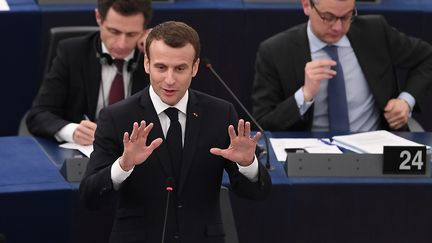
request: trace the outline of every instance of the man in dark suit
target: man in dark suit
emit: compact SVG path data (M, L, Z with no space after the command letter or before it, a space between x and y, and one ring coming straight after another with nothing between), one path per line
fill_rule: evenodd
M332 111L340 112L345 111L348 128L343 132L354 131L367 131L379 129L399 129L404 128L413 109L420 109L426 105L423 100L430 90L432 82L432 45L418 39L409 37L389 26L382 16L358 16L354 0L302 0L303 11L309 18L309 22L291 28L272 37L261 43L256 60L256 71L253 89L253 114L264 129L274 130L326 131L331 130L330 115ZM396 73L400 68L408 72L406 80L402 86L398 84ZM330 100L337 96L347 97L340 104L345 103L345 108L330 105ZM344 88L331 88L338 75L342 75ZM336 48L339 62L332 58L326 49L330 45ZM334 90L343 91L343 94L331 95Z
M113 227L109 242L160 242L163 234L165 242L186 242L191 243L224 242L224 233L220 210L219 194L224 168L229 176L232 190L241 197L258 200L264 199L270 191L271 181L265 168L259 163L254 155L256 144L261 134L251 135L250 123L238 119L232 104L189 88L192 80L198 71L200 47L198 34L190 27L183 23L170 21L158 25L150 32L146 42L145 70L150 76L151 86L123 101L101 110L95 137L94 149L83 180L80 186L80 194L90 208L97 208L111 201L113 197L118 196L118 204ZM175 156L171 144L173 127L179 123L181 127L178 135L180 150ZM175 188L168 198L167 186ZM170 109L179 120L170 117ZM168 213L164 210L168 204Z
M148 83L148 79L142 67L143 63L142 55L137 47L137 43L146 33L146 25L150 20L152 13L151 0L136 0L132 1L118 0L98 0L97 10L95 10L96 20L100 28L99 32L83 37L73 38L60 42L57 51L57 55L50 70L46 75L27 117L27 123L29 130L32 134L55 139L61 142L66 141L85 145L92 144L99 111L109 104L142 90ZM121 73L120 78L115 82L117 73Z

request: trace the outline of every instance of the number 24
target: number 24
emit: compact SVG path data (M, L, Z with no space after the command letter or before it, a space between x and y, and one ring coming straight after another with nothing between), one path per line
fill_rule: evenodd
M412 156L410 152L406 150L402 150L400 154L400 158L405 158L402 162L399 167L400 170L411 170L411 166L417 166L417 170L421 170L424 163L423 162L422 155L422 151L417 151L414 156L415 157L411 160L411 155ZM410 160L411 162L411 164L410 166L409 164Z

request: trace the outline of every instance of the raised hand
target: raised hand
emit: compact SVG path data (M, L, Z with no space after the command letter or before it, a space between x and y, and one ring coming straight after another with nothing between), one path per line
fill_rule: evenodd
M330 68L331 66L335 66L336 62L332 60L326 59L321 60L315 60L307 63L305 67L305 77L303 89L304 97L304 101L311 101L317 94L319 90L320 84L321 79L329 79L336 75L336 71Z
M123 138L124 151L119 161L121 167L124 171L128 171L132 169L136 165L143 163L162 142L162 138L158 138L154 140L147 147L147 138L149 134L153 127L153 123L148 124L146 127L146 121L141 121L140 125L134 121L132 133L129 137L128 131L124 133Z
M235 162L243 166L247 166L251 164L254 160L256 145L261 136L261 132L257 132L252 138L251 135L251 127L250 122L246 122L241 118L238 123L237 135L233 125L228 126L228 131L230 139L230 143L229 147L225 149L217 148L211 148L210 152L215 155L221 156L227 159Z

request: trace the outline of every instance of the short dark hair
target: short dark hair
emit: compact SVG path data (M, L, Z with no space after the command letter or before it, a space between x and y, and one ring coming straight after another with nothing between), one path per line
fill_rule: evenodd
M150 51L150 47L151 43L155 40L163 40L165 44L171 47L176 48L180 48L185 46L189 43L192 45L195 51L195 55L194 62L199 58L200 54L200 41L198 33L191 27L186 24L182 22L171 21L167 21L158 25L151 30L147 38L145 48L147 56L149 59Z
M102 21L104 21L106 17L108 10L111 8L122 15L127 16L133 15L137 14L142 13L145 19L144 27L151 21L152 15L152 0L97 0L97 8L101 16Z

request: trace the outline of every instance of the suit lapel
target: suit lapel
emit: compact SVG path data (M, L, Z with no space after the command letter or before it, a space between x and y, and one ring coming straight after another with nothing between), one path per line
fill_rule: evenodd
M298 56L294 59L297 60L295 63L296 71L296 77L304 77L304 71L305 65L306 63L311 61L311 55L309 41L307 35L307 25L305 24L299 26L295 31L299 32L293 36L297 36L299 37L295 39L294 43L296 52L291 53ZM299 83L298 84L298 88L304 85L303 78L299 78L301 79L297 79Z
M148 136L148 142L152 141L157 138L164 138L163 132L161 126L159 118L155 111L154 106L150 98L149 91L149 86L142 91L141 99L140 103L142 107L141 111L142 111L141 117L147 122L153 122L154 126L152 130ZM166 145L164 141L154 152L158 159L167 177L173 177L173 171L168 151L168 150Z
M183 153L180 183L178 193L180 194L183 188L191 166L193 161L194 156L198 145L198 136L200 129L202 113L202 110L198 103L196 95L193 91L189 89L189 98L186 117L186 128L185 133Z

